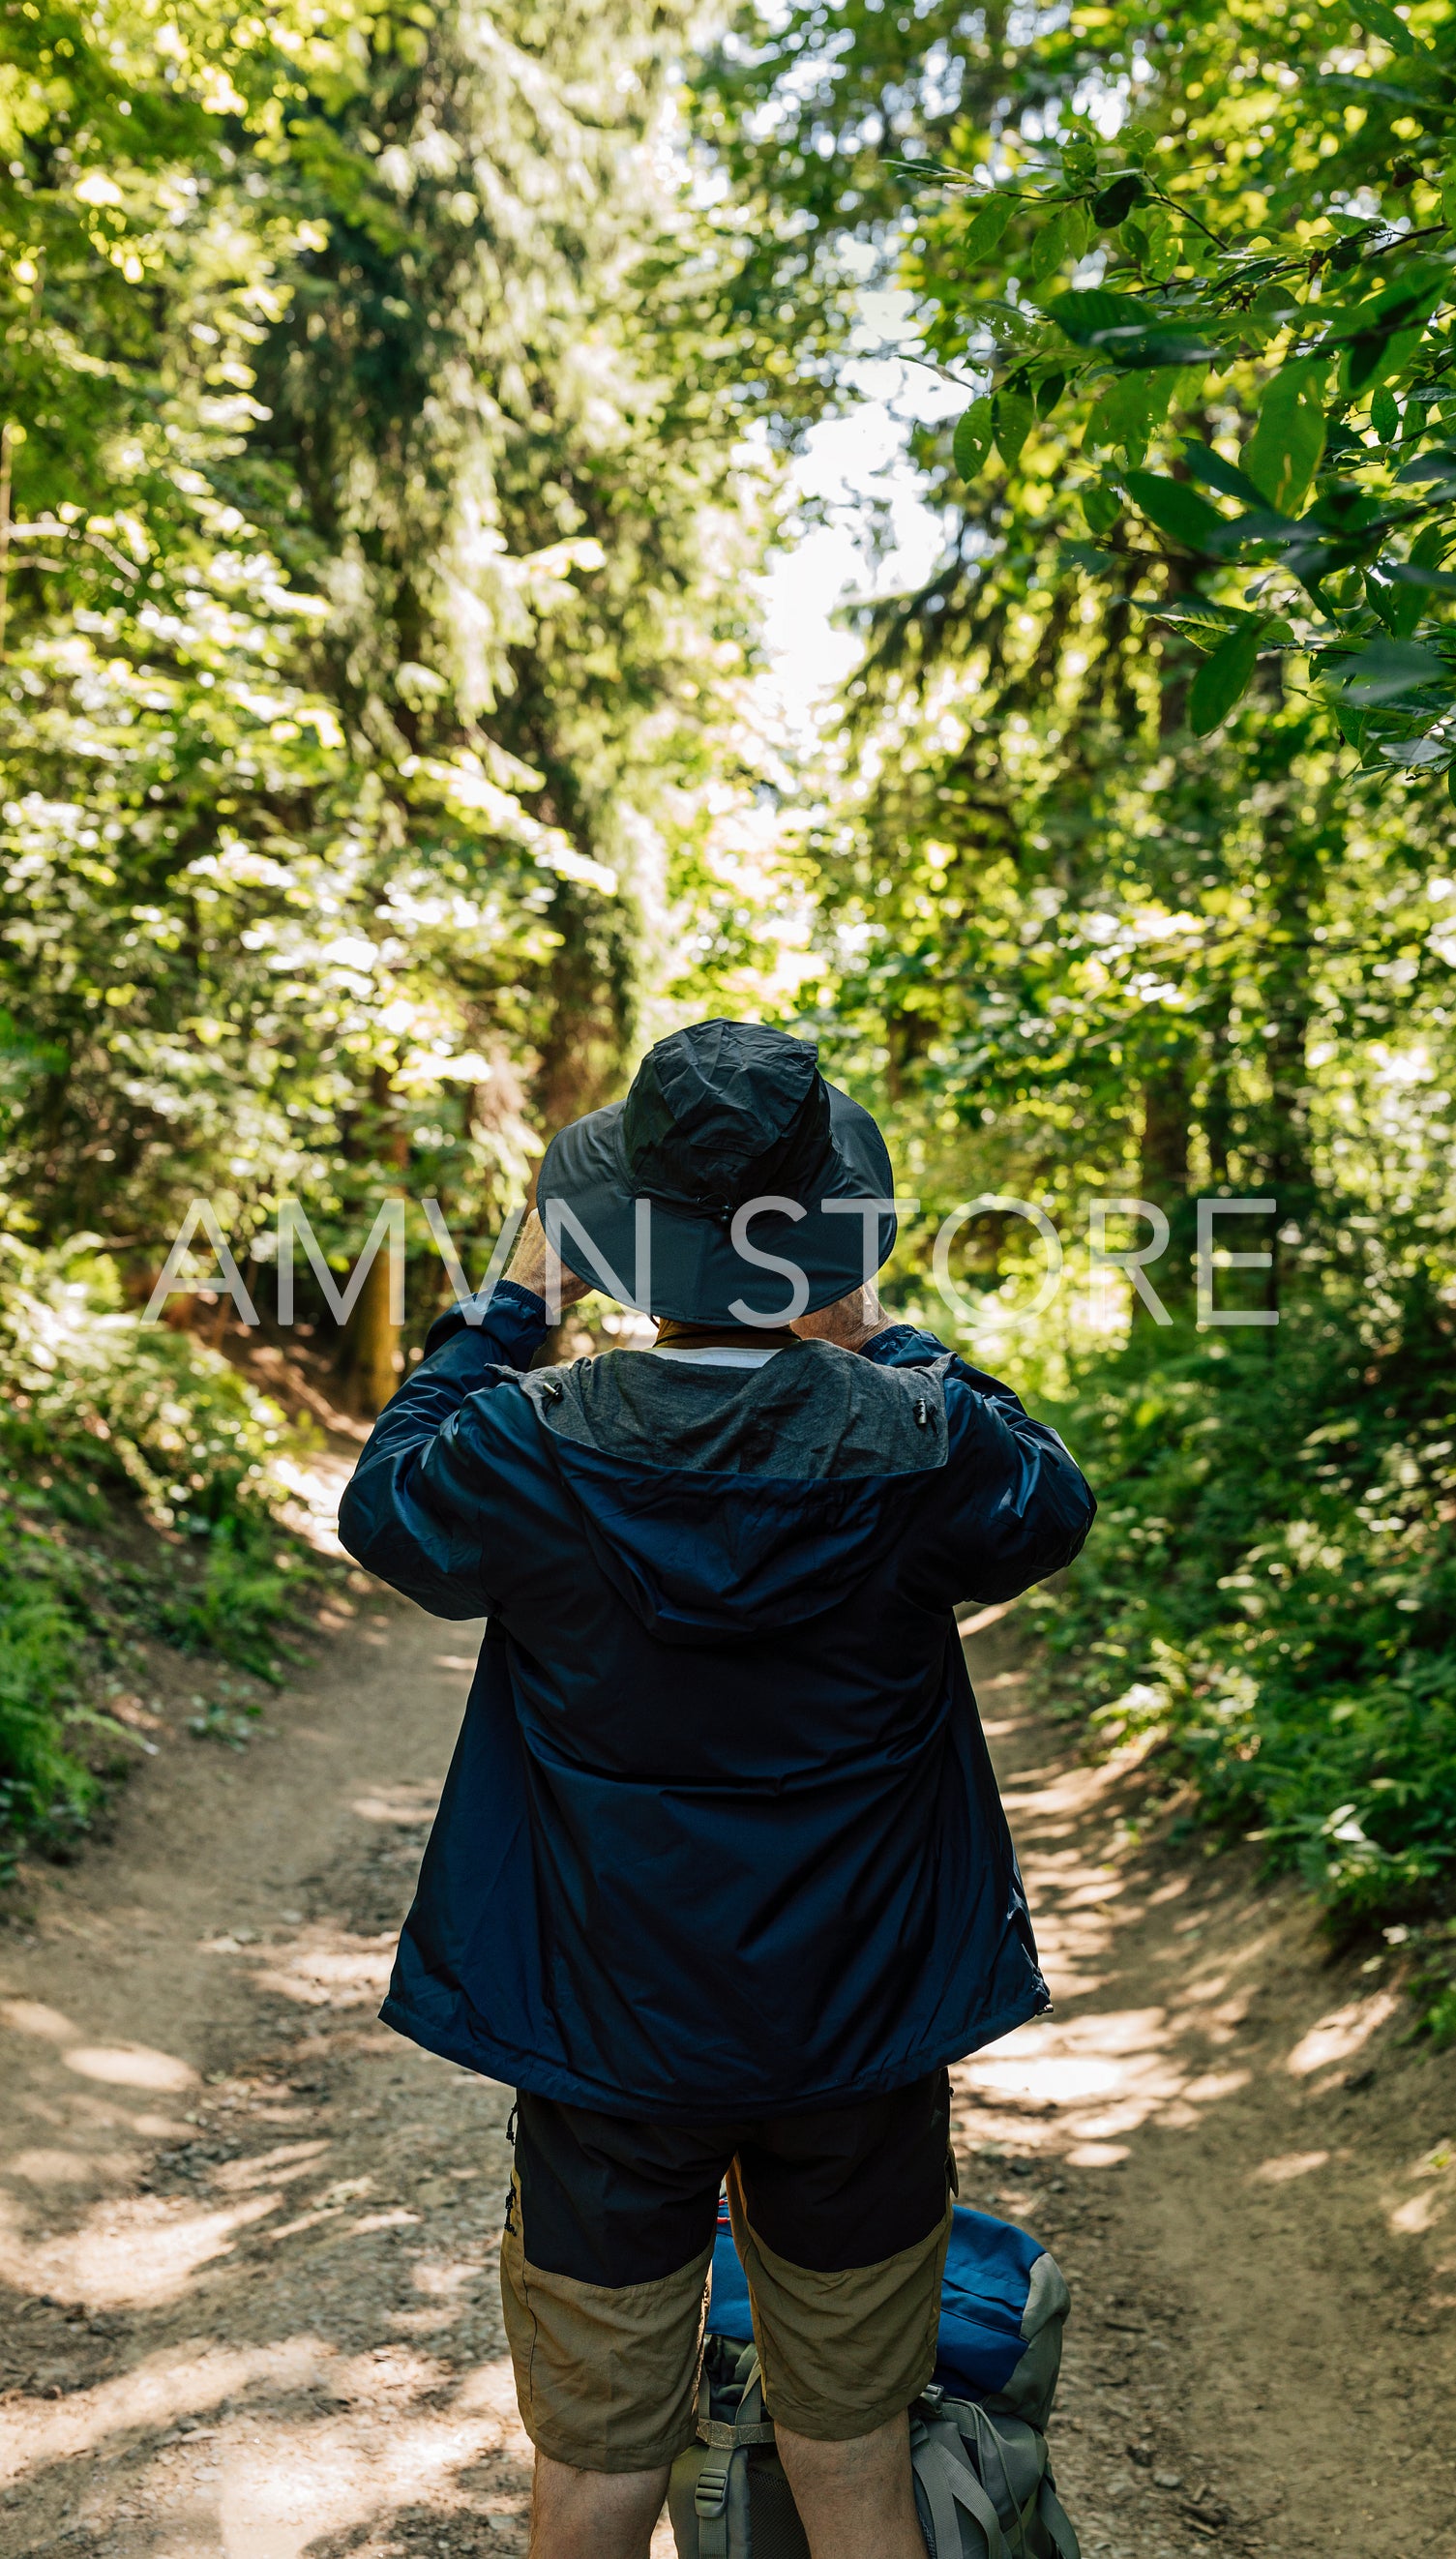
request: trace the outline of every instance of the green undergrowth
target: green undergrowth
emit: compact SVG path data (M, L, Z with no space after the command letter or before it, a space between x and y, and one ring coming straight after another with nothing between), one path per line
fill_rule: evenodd
M1456 2040L1456 1942L1447 1931L1456 1893L1456 1329L1435 1291L1411 1285L1372 1343L1354 1314L1327 1302L1294 1308L1277 1330L1205 1335L1179 1357L1139 1332L1124 1353L1088 1375L1056 1419L1098 1492L1099 1519L1063 1591L1037 1606L1063 1697L1108 1745L1142 1740L1194 1787L1206 1819L1260 1842L1270 1862L1299 1871L1342 1939L1377 1930L1419 1953L1429 2032Z
M317 1558L276 1516L286 1490L274 1471L279 1457L302 1444L280 1411L203 1344L123 1310L112 1266L80 1246L46 1258L0 1236L0 1843L27 1837L58 1847L85 1825L113 1775L138 1748L137 1734L108 1708L149 1637L276 1685L283 1674L302 1592L320 1577Z

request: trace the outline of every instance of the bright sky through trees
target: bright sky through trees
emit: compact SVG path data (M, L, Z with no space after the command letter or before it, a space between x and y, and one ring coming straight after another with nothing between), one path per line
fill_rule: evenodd
M827 711L863 652L855 633L834 626L835 609L850 597L920 588L942 556L946 537L946 517L926 502L924 479L909 456L912 425L956 416L965 396L928 370L890 358L860 360L849 368L849 384L859 395L843 412L808 429L803 451L791 464L791 486L805 499L818 502L826 517L770 558L763 640L775 664L763 697L798 732L812 729L815 711ZM872 556L877 512L888 507L889 545Z

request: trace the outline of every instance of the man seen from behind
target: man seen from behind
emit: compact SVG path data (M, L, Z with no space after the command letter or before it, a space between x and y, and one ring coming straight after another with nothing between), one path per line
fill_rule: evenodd
M956 1603L1008 1600L1077 1555L1095 1506L1066 1447L1003 1387L879 1308L871 1279L895 1243L892 1170L875 1122L821 1077L812 1045L753 1025L713 1020L658 1042L625 1100L557 1132L506 1281L445 1317L373 1431L345 1500L341 1534L356 1559L437 1616L488 1620L477 1675L382 2014L423 2047L516 2089L514 2166L502 2247L502 2294L522 2418L534 2445L533 2559L645 2559L674 2457L694 2439L704 2292L722 2186L747 2275L768 2410L814 2559L925 2559L913 2494L907 2410L932 2376L951 2190L947 2066L1048 2006L1020 1881L954 1627ZM533 1370L548 1322L608 1273L658 1320L655 1345Z

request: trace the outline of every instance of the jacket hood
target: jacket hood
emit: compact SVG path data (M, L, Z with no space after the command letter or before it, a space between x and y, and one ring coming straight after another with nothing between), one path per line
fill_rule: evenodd
M913 1371L882 1368L830 1344L805 1341L752 1370L697 1366L649 1353L615 1352L522 1378L595 1561L647 1629L660 1640L685 1646L750 1642L825 1613L871 1570L885 1543L887 1509L904 1502L917 1480L946 1463L947 1438L943 1364Z

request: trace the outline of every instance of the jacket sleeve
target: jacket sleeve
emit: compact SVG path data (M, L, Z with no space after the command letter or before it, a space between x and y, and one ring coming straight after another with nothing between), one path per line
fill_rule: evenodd
M378 1419L340 1505L340 1540L357 1562L439 1617L464 1620L493 1612L484 1549L490 1528L490 1502L482 1487L478 1459L469 1464L459 1443L458 1419L470 1397L514 1379L526 1366L547 1330L544 1301L511 1281L502 1281L484 1308L476 1298L438 1318L426 1339L426 1356L401 1385Z
M1084 1544L1097 1507L1087 1481L1054 1429L1031 1418L1010 1388L951 1354L930 1333L898 1325L870 1342L865 1353L879 1364L905 1366L943 1365L948 1444L946 1468L927 1486L924 1511L910 1566L910 1582L935 1605L1009 1600L1074 1561Z

